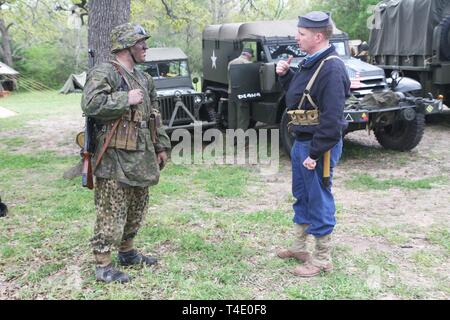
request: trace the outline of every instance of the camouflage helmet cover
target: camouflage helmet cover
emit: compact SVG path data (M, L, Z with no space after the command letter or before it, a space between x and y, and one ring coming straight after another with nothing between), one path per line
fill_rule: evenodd
M140 25L134 25L130 23L127 23L117 26L112 30L110 35L111 39L111 52L116 53L121 50L129 48L135 45L139 41L148 39L150 37Z

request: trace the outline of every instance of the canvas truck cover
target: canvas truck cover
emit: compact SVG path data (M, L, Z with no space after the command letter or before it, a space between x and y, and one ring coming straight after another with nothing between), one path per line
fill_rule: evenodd
M263 21L239 23L228 23L220 25L210 25L205 28L202 36L203 40L215 40L229 42L244 40L250 40L278 38L290 38L294 39L297 32L297 28L298 20L278 20L276 21ZM344 33L334 26L334 30L333 34L338 35Z
M415 55L428 56L432 54L432 46L434 29L446 15L450 15L450 0L392 0L378 3L374 10L375 28L371 30L369 49L371 55L382 55L411 56Z

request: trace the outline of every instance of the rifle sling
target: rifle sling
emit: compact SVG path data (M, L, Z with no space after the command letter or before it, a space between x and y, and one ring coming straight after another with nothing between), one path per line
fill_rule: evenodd
M97 167L100 163L104 154L106 151L115 132L121 120L121 117L114 122L114 123L112 128L108 134L103 145L98 157L96 161L96 163L95 167Z

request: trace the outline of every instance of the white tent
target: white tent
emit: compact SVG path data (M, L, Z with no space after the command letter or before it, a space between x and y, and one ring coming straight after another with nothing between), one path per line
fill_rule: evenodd
M19 73L15 70L7 65L1 62L0 63L0 75L18 75Z

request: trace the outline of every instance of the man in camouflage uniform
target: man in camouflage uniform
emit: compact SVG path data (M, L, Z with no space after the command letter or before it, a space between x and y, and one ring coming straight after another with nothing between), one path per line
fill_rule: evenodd
M97 149L92 161L96 162L108 135L113 136L100 162L93 170L96 177L95 200L97 215L94 234L91 240L96 263L96 280L107 282L117 281L121 283L131 281L127 274L112 267L111 251L118 246L118 262L123 266L138 264L152 265L157 262L156 258L143 255L134 249L133 241L148 211L149 187L158 183L160 171L168 157L167 153L170 149L170 141L162 126L154 130L149 130L151 117L158 108L154 83L152 77L136 69L135 64L144 62L147 46L145 42L149 37L140 26L127 23L116 27L111 32L112 52L115 56L110 62L97 65L88 75L82 98L82 109L86 116L94 118L99 132L96 137ZM126 132L126 144L120 143L120 132ZM117 119L121 119L114 135L110 133Z
M228 93L230 98L228 102L229 104L228 113L229 111L229 123L228 127L232 129L241 129L245 130L248 128L250 120L250 107L248 103L239 100L235 97L231 97L231 85L229 79L229 86ZM236 64L243 64L252 63L253 49L249 48L244 48L240 56L233 60L229 62L228 67L228 71L230 70L230 66Z

